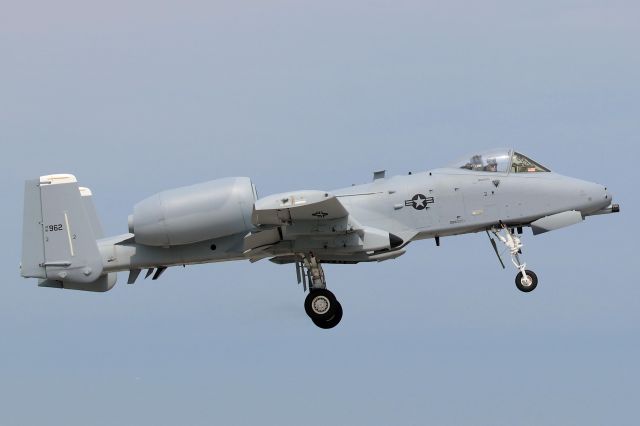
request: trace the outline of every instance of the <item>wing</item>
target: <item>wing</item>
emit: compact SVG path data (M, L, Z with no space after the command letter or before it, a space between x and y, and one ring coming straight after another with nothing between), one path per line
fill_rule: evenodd
M272 225L281 225L290 224L294 222L312 220L330 220L344 218L348 216L348 212L342 204L334 195L321 191L314 190L312 191L299 191L292 193L277 194L258 200L255 204L252 217L252 221L255 226Z
M269 257L284 259L290 258L298 253L314 252L325 261L348 262L374 260L385 260L386 253L404 244L401 239L385 231L361 225L335 195L324 191L306 190L273 195L259 200L255 203L252 218L256 230L245 237L244 242L245 255L254 261Z

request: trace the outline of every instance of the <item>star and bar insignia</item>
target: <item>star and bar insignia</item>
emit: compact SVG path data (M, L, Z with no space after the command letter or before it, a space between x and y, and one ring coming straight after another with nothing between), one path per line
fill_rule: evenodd
M410 206L417 210L423 210L427 209L429 204L434 204L435 202L434 197L427 197L422 194L417 194L412 197L411 201L410 199L405 201L405 206Z

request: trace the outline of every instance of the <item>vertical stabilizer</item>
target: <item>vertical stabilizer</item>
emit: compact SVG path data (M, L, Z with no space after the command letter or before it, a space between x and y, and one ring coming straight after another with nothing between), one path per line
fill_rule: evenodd
M44 264L44 247L41 204L40 193L40 179L33 179L25 182L24 201L22 253L21 274L23 277L46 278Z
M36 180L27 181L25 188L25 206L23 232L22 276L39 278L59 282L61 287L92 290L91 285L84 289L82 284L95 283L100 279L103 271L102 259L95 239L103 234L91 200L89 189L80 189L74 175L45 175Z
M92 200L92 192L89 188L83 187L79 188L83 203L83 204L93 231L95 239L100 239L104 237L104 233L95 208L94 204Z

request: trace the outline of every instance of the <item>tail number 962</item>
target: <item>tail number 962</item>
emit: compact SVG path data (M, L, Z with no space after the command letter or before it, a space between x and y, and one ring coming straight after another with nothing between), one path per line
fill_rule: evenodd
M48 232L53 232L62 231L63 229L63 225L61 224L56 224L54 225L45 225L45 231Z

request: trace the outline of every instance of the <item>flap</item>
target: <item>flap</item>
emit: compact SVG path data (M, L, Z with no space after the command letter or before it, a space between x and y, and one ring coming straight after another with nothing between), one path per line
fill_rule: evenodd
M282 240L282 232L279 227L262 231L253 232L244 237L244 250L245 252L259 248L269 246L274 244Z

